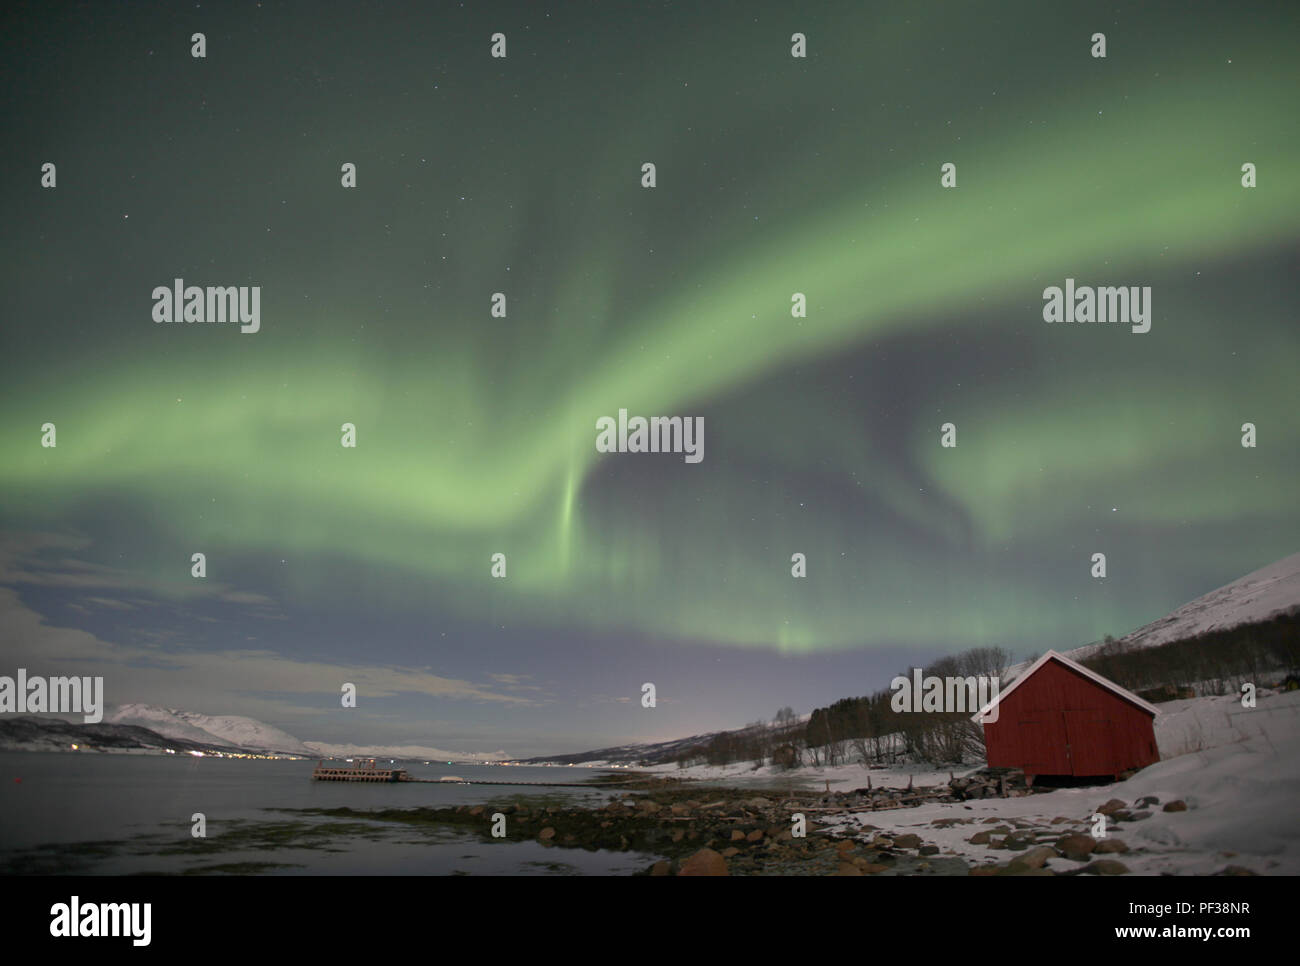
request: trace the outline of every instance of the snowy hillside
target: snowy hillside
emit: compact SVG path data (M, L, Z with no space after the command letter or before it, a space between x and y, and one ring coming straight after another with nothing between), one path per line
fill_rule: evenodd
M254 751L274 751L309 756L313 752L298 739L277 728L247 717L223 715L213 716L198 713L138 704L119 706L104 717L105 722L143 727L165 736L197 742L221 744Z
M1277 614L1300 608L1300 552L1251 573L1179 607L1171 613L1120 638L1117 642L1133 649L1151 647L1213 631L1265 620ZM1067 652L1073 661L1085 658L1101 645L1093 644Z

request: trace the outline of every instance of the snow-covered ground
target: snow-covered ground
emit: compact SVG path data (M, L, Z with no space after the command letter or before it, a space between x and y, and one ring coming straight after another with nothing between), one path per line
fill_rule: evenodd
M1209 874L1234 864L1261 874L1300 874L1300 692L1278 693L1260 691L1255 709L1244 709L1236 697L1200 698L1163 704L1155 726L1162 760L1121 783L1064 789L1026 797L926 804L915 808L846 814L826 820L838 833L867 839L878 833L915 833L941 850L977 864L1005 863L1018 853L968 843L973 834L997 827L990 818L1008 826L1036 827L1044 834L1090 833L1096 808L1111 799L1121 799L1132 809L1141 797L1154 796L1160 800L1147 820L1109 824L1107 837L1122 840L1131 851L1098 857L1119 860L1135 874ZM947 782L948 769L896 768L872 771L858 765L780 772L741 763L723 768L703 766L682 769L664 765L652 771L732 784L778 786L787 778L842 791L865 786L869 775L873 786L905 786L910 775L918 786ZM1081 863L1061 858L1047 862L1055 870L1078 868ZM1163 812L1164 803L1183 800L1187 811ZM947 828L936 827L933 822L956 818L962 821ZM975 769L955 770L958 777ZM1059 816L1070 821L1051 824Z

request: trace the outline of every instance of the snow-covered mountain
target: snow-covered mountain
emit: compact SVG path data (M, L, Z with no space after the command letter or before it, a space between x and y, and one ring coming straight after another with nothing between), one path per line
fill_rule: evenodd
M310 756L314 752L295 737L277 728L247 717L226 715L210 715L140 704L130 704L117 707L104 716L104 722L143 727L162 735L194 742L209 743L256 751L269 751Z
M1118 639L1118 643L1130 650L1151 647L1245 624L1266 620L1280 614L1300 609L1300 552L1251 573L1179 607L1171 613ZM1101 644L1091 644L1068 652L1070 658L1077 661L1090 655Z

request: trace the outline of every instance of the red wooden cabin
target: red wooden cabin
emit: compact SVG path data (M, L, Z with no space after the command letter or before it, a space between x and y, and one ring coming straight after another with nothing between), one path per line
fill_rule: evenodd
M1153 723L1157 708L1098 674L1053 651L1047 652L971 719L983 724L989 767L1021 768L1031 783L1035 775L1117 777L1122 773L1159 761Z

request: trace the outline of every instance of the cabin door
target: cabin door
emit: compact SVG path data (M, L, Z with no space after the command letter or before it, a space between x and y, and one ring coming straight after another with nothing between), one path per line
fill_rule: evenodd
M1114 750L1114 724L1103 712L1095 710L1065 710L1063 714L1068 752L1071 764L1070 774L1078 776L1097 776L1114 774L1116 770L1116 756Z
M1024 712L1017 722L1016 730L1020 743L1020 755L1026 775L1067 775L1072 773L1068 753L1065 720L1060 711Z

